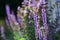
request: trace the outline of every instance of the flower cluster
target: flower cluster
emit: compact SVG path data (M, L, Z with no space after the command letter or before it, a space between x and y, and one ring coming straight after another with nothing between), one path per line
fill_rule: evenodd
M15 17L15 15L14 15L14 11L12 11L10 12L10 8L9 5L6 5L6 14L7 14L6 22L8 26L11 26L12 30L14 31L14 35L17 32L21 36L23 33L21 33L20 29L23 29L23 31L27 32L25 30L28 24L25 22L26 20L33 18L34 21L33 23L34 23L34 28L35 28L35 35L36 35L35 37L36 37L36 40L40 39L39 40L42 40L43 37L43 40L47 40L47 33L46 33L47 32L46 27L48 29L48 26L47 26L47 18L46 19L45 4L46 4L45 0L25 0L22 2L22 7L18 6L18 8L17 8L17 18ZM41 18L40 18L41 17L40 14L42 14L43 26L45 31L46 30L46 32L45 32L40 29L41 27L40 27L40 20ZM32 21L28 21L28 23L32 23ZM40 13L41 10L41 13ZM43 32L44 32L44 33ZM43 34L43 35L42 35Z

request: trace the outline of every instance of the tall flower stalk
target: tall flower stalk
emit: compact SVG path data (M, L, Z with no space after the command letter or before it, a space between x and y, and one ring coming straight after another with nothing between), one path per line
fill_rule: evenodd
M34 15L33 19L34 17L34 22L35 30L35 34L36 40L38 40L38 31L37 20L37 15L35 13Z
M42 10L42 18L43 22L44 30L45 31L43 35L43 37L44 35L43 40L47 40L47 34L48 30L47 19L46 15L45 4L45 0L43 0L43 1L42 5L43 3L42 7L41 12Z
M17 22L13 11L10 13L10 9L9 5L6 5L6 11L7 17L6 22L9 21L10 26L13 31L14 37L15 40L17 39L18 40L20 36L19 35L20 30L19 26ZM8 19L8 20L7 21L7 19ZM16 37L17 37L17 38L16 39Z

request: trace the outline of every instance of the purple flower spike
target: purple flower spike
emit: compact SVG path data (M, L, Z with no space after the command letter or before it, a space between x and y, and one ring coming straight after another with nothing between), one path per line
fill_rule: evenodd
M6 9L6 13L8 17L10 14L10 9L9 5L6 5L5 7Z
M11 17L14 22L16 22L16 18L14 14L14 11L12 11Z
M46 15L45 8L40 9L42 10L42 13L43 25L45 29L43 40L47 40L47 30L48 32L47 28L48 30L47 21Z

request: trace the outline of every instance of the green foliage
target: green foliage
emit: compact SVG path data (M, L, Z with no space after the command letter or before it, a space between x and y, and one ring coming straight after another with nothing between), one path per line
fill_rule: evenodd
M27 40L25 38L21 38L18 40Z
M7 40L14 40L12 31L7 28L5 29L5 33Z

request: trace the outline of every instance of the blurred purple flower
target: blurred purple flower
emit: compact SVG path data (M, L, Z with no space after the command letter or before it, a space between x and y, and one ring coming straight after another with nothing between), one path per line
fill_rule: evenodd
M10 9L9 5L6 5L5 7L6 9L6 13L8 17L10 14Z
M46 34L45 32L47 32L48 26L47 25L47 20L46 15L45 8L40 9L42 10L42 13L43 25L45 29L45 30L43 40L47 40L47 33Z

